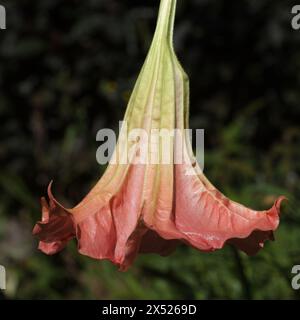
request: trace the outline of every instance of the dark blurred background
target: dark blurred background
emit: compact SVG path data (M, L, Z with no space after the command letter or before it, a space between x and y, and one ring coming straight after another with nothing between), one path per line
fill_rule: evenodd
M257 209L268 209L278 195L285 194L290 200L284 204L280 228L276 233L276 242L266 244L266 248L255 257L249 257L228 247L213 254L201 253L185 246L179 247L175 254L167 258L153 255L141 256L127 273L121 273L108 262L98 262L78 254L74 241L61 253L50 258L37 251L37 241L31 235L32 226L40 216L39 198L46 193L46 188L50 180L54 178L54 193L68 207L76 205L105 170L96 163L95 154L98 147L95 137L98 130L105 127L118 129L118 121L122 119L128 99L150 44L155 26L159 0L106 0L0 0L7 10L7 30L0 30L0 112L1 116L0 173L0 263L6 267L8 276L7 290L2 292L3 299L72 299L142 298L241 299L300 299L300 292L291 288L291 270L293 265L300 264L300 186L299 182L300 166L300 32L291 28L291 9L296 1L268 0L179 0L175 32L175 45L178 56L191 79L191 128L205 128L205 172L212 182L229 197Z

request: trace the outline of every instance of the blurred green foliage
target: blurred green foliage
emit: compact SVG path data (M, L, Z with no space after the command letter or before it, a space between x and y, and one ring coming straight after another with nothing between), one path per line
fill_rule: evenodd
M70 207L80 200L101 175L104 169L99 167L95 160L97 131L104 127L116 128L123 116L128 98L150 43L154 28L159 1L89 0L0 0L7 9L7 30L0 32L0 113L1 117L0 172L0 264L7 266L8 288L5 292L5 298L50 299L165 298L218 299L222 298L277 299L300 298L300 292L291 288L291 269L294 264L300 264L300 183L300 104L300 32L292 29L290 24L293 1L269 0L179 0L175 34L175 44L179 58L191 78L191 128L205 128L206 149L205 160L206 174L227 196L257 209L269 208L277 195L284 194L290 199L284 206L280 228L276 233L276 242L266 244L266 248L255 257L249 257L228 247L212 254L201 253L185 246L179 247L175 254L167 258L153 255L141 256L127 273L120 273L109 262L100 262L78 255L74 241L61 253L52 257L45 256L36 249L38 243L31 235L32 226L40 216L39 198L46 193L46 185L54 178L54 192L65 205Z

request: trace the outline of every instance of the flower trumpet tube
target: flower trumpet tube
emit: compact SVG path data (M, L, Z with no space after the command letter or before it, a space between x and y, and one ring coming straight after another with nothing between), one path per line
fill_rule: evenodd
M131 130L142 129L149 134L153 130L177 130L182 133L188 127L189 107L189 87L188 78L177 59L172 45L176 0L161 0L156 30L150 49L129 101L125 117L126 126L122 127L113 158L119 160L109 164L104 174L97 184L79 204L70 210L64 207L52 196L51 183L48 190L49 201L42 197L42 220L35 225L33 232L40 240L39 249L48 254L53 254L63 249L72 238L76 238L80 253L96 259L108 259L125 271L133 262L139 253L156 253L167 256L182 242L199 250L209 252L222 248L226 244L233 245L250 255L257 253L267 239L273 240L273 231L278 227L279 221L280 204L284 197L278 198L271 209L257 212L227 198L212 185L206 177L194 157L190 141L186 135L174 135L167 151L160 142L151 143L144 155L148 160L151 156L160 160L165 152L170 156L171 161L165 163L139 162L141 156L139 147L146 142L142 139L137 139L134 151L129 162L121 159L126 152L125 148L134 144L128 134ZM178 155L187 160L180 162L175 161Z

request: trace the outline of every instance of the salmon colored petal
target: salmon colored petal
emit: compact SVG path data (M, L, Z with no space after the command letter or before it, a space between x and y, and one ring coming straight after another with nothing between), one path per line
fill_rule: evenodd
M227 198L217 190L207 186L201 180L201 176L185 176L181 166L176 167L176 207L176 226L187 238L188 242L197 248L204 251L212 251L216 249L222 248L227 241L232 238L246 238L243 243L253 242L249 246L261 247L259 244L262 240L254 236L250 236L255 230L265 231L267 235L278 227L279 221L280 204L285 197L280 197L270 210L260 211L252 210ZM263 236L264 240L268 239L268 236Z
M76 229L76 233L78 242L78 249L80 253L91 257L97 259L110 259L112 262L117 263L114 253L116 240L116 232L111 210L109 205L100 208L98 212L91 214L83 220L77 223Z

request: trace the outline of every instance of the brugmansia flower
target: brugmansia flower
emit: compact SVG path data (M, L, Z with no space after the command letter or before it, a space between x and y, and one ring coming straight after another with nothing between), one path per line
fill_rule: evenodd
M39 248L47 254L53 254L63 249L69 240L76 237L78 244L78 249L80 253L96 259L109 259L123 270L130 266L138 253L156 253L167 256L175 249L176 245L182 242L202 251L210 252L221 248L226 244L231 244L251 255L256 253L263 245L265 240L273 238L273 232L278 226L281 197L276 201L271 209L263 211L252 210L227 198L210 183L195 160L189 138L179 139L175 136L170 147L170 153L173 160L168 164L132 163L110 163L104 175L86 197L74 208L66 209L52 196L50 184L48 192L49 202L42 198L42 220L36 224L33 232L40 240ZM184 130L188 125L189 99L189 89L188 78L177 59L172 45L176 0L161 0L159 15L155 35L145 62L130 99L125 117L129 130L141 128L149 132L153 129ZM127 131L122 128L116 153L121 154L128 138ZM158 144L147 151L160 158L163 152L162 147ZM174 157L178 152L190 160L180 164L175 164Z

